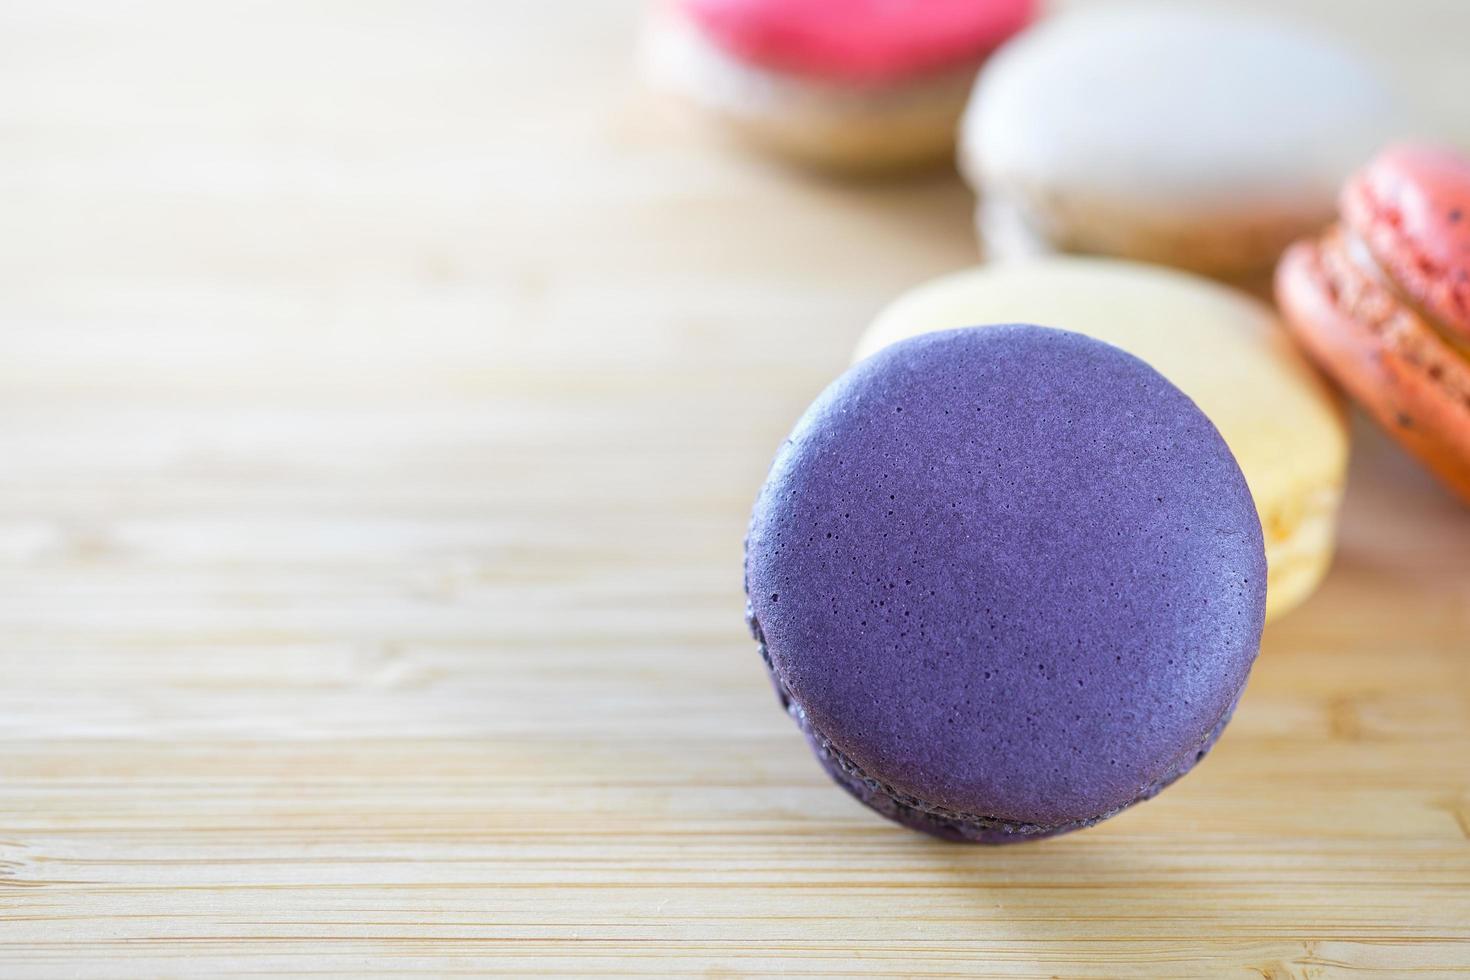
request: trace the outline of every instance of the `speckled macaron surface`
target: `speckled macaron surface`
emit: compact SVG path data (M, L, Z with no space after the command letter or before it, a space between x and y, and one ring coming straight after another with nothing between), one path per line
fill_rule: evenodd
M1077 334L1022 324L932 333L893 344L852 368L820 395L782 446L754 508L747 542L746 579L751 619L783 698L833 775L871 807L919 829L967 841L1022 839L1086 826L1152 794L1194 765L1229 717L1258 648L1265 605L1265 563L1260 525L1240 468L1214 427L1185 395L1132 354Z

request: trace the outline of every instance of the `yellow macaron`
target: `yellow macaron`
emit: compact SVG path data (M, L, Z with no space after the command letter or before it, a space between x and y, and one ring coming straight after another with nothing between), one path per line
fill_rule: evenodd
M1234 453L1252 491L1263 526L1268 564L1267 619L1276 618L1304 601L1318 585L1331 561L1349 453L1349 436L1343 409L1332 392L1295 350L1269 307L1245 294L1191 274L1120 260L1055 257L975 268L945 276L912 289L882 311L860 341L855 356L860 359L895 341L934 330L989 323L1026 322L1078 332L1117 346L1145 360L1191 397L1214 423Z

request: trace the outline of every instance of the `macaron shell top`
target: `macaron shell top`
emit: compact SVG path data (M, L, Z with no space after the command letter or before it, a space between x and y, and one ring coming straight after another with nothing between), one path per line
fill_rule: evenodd
M1330 221L1339 184L1402 125L1398 103L1363 62L1311 33L1249 13L1155 4L1081 12L1045 21L992 58L981 74L964 125L962 156L968 174L982 191L994 182L1037 198L1063 193L1121 217L1232 212L1247 208L1289 213L1308 223Z
M755 507L747 545L746 580L752 615L766 643L772 670L820 734L867 774L934 806L1018 823L1053 826L1101 817L1148 794L1202 752L1240 693L1259 642L1266 595L1261 531L1245 481L1217 431L1187 397L1132 355L1075 333L1015 325L932 333L889 346L851 369L816 400L781 449Z
M679 0L685 13L720 46L744 60L769 69L830 80L878 84L975 63L1033 19L1036 0Z
M1002 323L1024 320L1071 329L1119 347L1146 361L1193 399L1217 427L1235 455L1250 486L1264 524L1270 571L1267 619L1289 612L1313 591L1330 564L1337 507L1345 479L1350 443L1344 411L1332 391L1300 354L1271 309L1254 298L1201 277L1146 264L1100 258L1052 257L984 266L953 273L910 290L883 310L860 340L854 357L863 358L891 343L920 333L974 323Z
M1399 145L1381 153L1344 188L1341 202L1343 217L1349 228L1367 245L1377 263L1408 298L1434 319L1452 341L1470 346L1470 159L1447 149L1417 145Z

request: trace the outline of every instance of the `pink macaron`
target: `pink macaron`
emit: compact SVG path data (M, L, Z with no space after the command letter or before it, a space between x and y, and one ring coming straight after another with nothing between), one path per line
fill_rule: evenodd
M663 0L651 8L644 57L655 82L717 119L746 140L802 163L849 172L878 172L912 168L950 158L955 129L977 69L993 50L1033 20L1036 0Z
M1470 158L1442 148L1418 145L1401 145L1385 151L1346 188L1342 198L1343 219L1359 234L1377 262L1411 301L1428 313L1452 340L1470 344Z
M1348 182L1341 196L1339 222L1318 238L1298 243L1286 253L1277 272L1277 294L1289 325L1304 347L1377 421L1457 493L1470 503L1470 158L1443 148L1404 144L1383 152Z

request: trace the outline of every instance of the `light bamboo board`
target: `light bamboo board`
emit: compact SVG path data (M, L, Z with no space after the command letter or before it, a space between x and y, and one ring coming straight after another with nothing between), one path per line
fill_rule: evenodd
M0 6L0 926L0 976L582 972L1290 977L1446 971L1470 965L1470 517L1371 434L1360 440L1337 570L1314 602L1272 629L1235 724L1201 769L1160 798L1085 834L1003 850L950 847L888 826L829 785L776 705L741 622L739 547L749 505L773 450L804 404L839 370L865 320L898 289L972 260L967 194L951 179L855 188L804 180L729 152L653 114L629 70L634 7L607 2L11 2ZM1461 0L1315 2L1296 6L1392 60L1433 118L1467 138L1470 10Z

